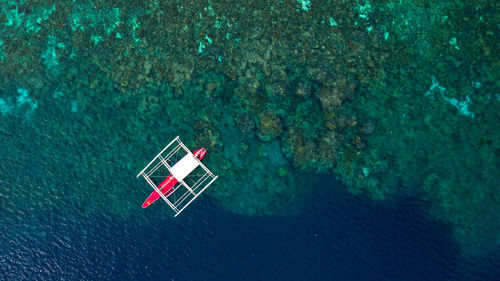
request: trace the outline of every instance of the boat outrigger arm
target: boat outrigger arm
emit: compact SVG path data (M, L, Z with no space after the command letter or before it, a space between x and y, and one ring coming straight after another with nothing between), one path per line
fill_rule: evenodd
M143 176L147 182L154 190L153 194L158 198L157 194L175 211L175 218L218 178L200 161L207 150L203 148L198 150L195 155L185 146L178 136L168 144L136 177ZM175 179L175 185L169 186L167 191L164 189L164 185L155 183L156 178L164 179L162 183L173 176ZM166 169L170 174L164 174ZM199 151L203 153L200 158ZM148 200L147 205L150 204Z

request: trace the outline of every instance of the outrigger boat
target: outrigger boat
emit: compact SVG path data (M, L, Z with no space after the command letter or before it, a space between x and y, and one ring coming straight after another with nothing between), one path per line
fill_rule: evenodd
M174 211L176 217L218 178L201 162L207 151L204 147L200 148L193 154L180 140L178 136L166 146L137 176L138 177L142 175L154 190L142 205L143 208L146 208L161 197ZM158 186L154 181L158 178L163 179ZM165 167L169 173L168 176L163 175Z
M173 187L178 183L178 180L171 174L163 180L158 187L162 194L168 196L169 193L173 191ZM145 208L149 206L158 199L160 198L160 194L156 191L153 191L150 196L146 199L142 205L142 208ZM200 162L206 153L206 149L203 147L194 152L194 155Z

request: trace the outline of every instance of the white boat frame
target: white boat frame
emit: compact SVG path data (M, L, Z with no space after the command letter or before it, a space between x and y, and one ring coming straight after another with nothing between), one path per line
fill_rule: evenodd
M137 179L142 175L148 183L174 211L176 217L218 178L218 175L214 175L201 161L197 159L189 149L183 144L178 136L168 144L137 176ZM151 178L152 174L164 166L178 181L178 182L167 195L163 194ZM196 176L200 177L191 187L183 180L187 177L198 167L202 169L204 173ZM187 154L171 167L169 163L170 158L177 154L182 148ZM201 187L208 179L212 179L207 184ZM184 187L186 191L182 192L180 188ZM149 168L156 160L156 164ZM179 192L183 195L176 196ZM170 148L175 142L176 145ZM172 196L173 200L170 200Z

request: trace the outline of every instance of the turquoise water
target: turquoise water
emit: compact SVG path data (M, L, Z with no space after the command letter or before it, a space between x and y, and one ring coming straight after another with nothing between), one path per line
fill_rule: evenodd
M499 162L500 118L498 33L500 21L497 4L492 1L334 1L232 2L128 1L79 1L51 4L20 0L0 2L0 183L1 273L3 279L71 279L141 279L143 272L147 278L180 280L207 279L232 279L243 272L265 279L290 279L307 269L319 272L303 275L303 280L327 279L374 280L420 280L436 276L436 280L498 279L500 228ZM134 176L177 134L191 150L204 146L209 150L204 161L220 178L175 221L166 205L157 203L146 210L139 207L152 189ZM168 251L153 251L164 233L183 237ZM255 262L253 271L240 269L253 260L253 249L268 265L277 251L281 261L274 267ZM216 262L234 269L224 273L217 271L209 253L213 251L224 257ZM202 266L179 270L198 255L203 256ZM322 236L309 250L316 228ZM174 267L153 269L177 259ZM182 250L189 244L194 245L190 254ZM286 250L288 240L298 251ZM315 261L300 267L302 259ZM228 236L235 240L224 248Z

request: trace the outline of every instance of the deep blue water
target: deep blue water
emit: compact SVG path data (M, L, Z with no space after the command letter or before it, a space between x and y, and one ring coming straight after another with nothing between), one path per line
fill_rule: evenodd
M497 280L500 275L498 258L490 257L471 265L456 258L459 254L458 248L450 242L449 231L445 226L429 221L425 216L425 205L409 197L390 206L383 206L345 193L333 180L324 178L318 181L309 198L303 200L309 204L302 207L300 214L285 216L251 217L235 215L216 207L205 194L177 219L169 218L165 204L157 204L143 211L139 206L137 211L149 212L150 220L145 224L138 221L120 221L108 216L86 216L73 212L62 212L12 225L0 235L0 280Z

